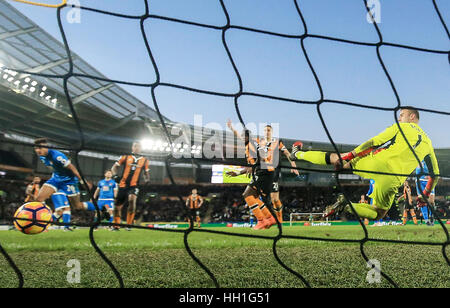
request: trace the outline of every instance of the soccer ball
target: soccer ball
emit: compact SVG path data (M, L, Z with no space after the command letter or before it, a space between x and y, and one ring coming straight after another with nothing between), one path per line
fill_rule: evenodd
M52 221L52 212L50 208L44 204L40 202L31 202L23 205L17 210L14 216L14 226L20 231L25 234L33 235L38 234L44 232L48 228ZM30 219L39 220L39 222L35 221L23 220L19 220L22 219Z

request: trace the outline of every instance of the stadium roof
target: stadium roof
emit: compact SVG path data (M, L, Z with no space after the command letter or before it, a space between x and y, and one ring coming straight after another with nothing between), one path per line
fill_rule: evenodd
M2 107L0 129L5 132L12 132L32 136L45 136L64 144L72 145L80 139L65 95L62 78L50 78L18 73L14 70L50 75L65 75L69 68L69 61L63 44L58 41L6 2L2 1L0 5L0 64L0 102ZM162 135L158 114L154 110L126 91L116 83L88 78L72 77L68 79L68 91L82 126L88 144L95 148L122 151L129 148L130 140L143 134ZM101 78L108 79L73 52L74 73L97 76ZM165 118L169 125L174 125L171 121Z
M0 116L0 130L6 133L18 134L30 137L47 137L60 144L73 145L79 141L78 130L67 102L62 79L19 73L14 70L47 75L65 75L69 69L69 62L64 45L10 5L3 1L0 4L0 100L2 112ZM81 124L88 149L109 152L129 152L131 140L143 138L166 141L157 112L123 89L116 83L95 79L74 76L68 79L68 91ZM198 130L191 126L183 126L164 118L169 129L178 125L181 132L189 130L191 139L204 141L215 135L215 131L202 128ZM104 80L108 78L71 51L75 73L99 77Z

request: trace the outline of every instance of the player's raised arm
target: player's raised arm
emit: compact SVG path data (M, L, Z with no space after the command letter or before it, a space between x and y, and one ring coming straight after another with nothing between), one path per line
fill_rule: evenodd
M430 179L427 184L427 185L422 193L426 196L429 197L431 193L434 189L438 183L439 179L439 175L440 173L438 164L436 156L434 150L430 144L431 150L430 154L425 157L424 160L428 167L430 175Z
M233 133L237 138L241 138L240 134L239 133L232 125L232 123L230 119L227 122L227 126Z
M146 184L150 182L150 173L149 164L149 160L147 160L144 167L145 168L144 173L144 180Z
M27 185L25 193L27 197L31 198L29 199L33 198L32 191L33 186L34 185L31 184Z
M365 142L346 155L346 157L342 157L345 161L347 157L353 155L353 158L359 156L361 157L366 155L376 148L380 146L393 139L399 132L399 128L397 124L393 124L393 125L384 130L383 132Z
M188 206L189 208L190 197L189 195L186 200L186 204L185 202L187 208Z
M111 169L111 171L114 178L116 176L118 172L118 168L126 161L126 155L124 155L120 157L120 159L115 162Z

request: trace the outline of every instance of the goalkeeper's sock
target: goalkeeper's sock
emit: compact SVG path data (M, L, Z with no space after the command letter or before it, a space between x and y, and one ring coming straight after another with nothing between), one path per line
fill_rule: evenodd
M328 152L314 151L306 151L308 152L301 151L297 151L299 152L295 153L295 157L299 160L303 160L319 165L327 165L331 164L330 159L330 155L332 154Z
M364 203L352 203L352 205L354 209L360 218L366 218L371 220L375 220L377 218L378 214L374 207L372 205ZM347 206L346 208L347 212L352 213L351 207Z
M421 210L423 218L426 223L429 221L428 208L427 206L423 206L422 208L421 206Z

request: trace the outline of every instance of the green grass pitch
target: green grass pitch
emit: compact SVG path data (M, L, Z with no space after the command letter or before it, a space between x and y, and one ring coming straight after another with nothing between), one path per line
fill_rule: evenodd
M15 231L0 231L0 243L11 256L23 273L26 287L119 287L112 272L90 245L87 229L81 229L71 233L55 230L35 236L28 236ZM98 244L122 274L126 287L205 288L214 287L206 273L200 269L188 255L183 244L183 233L175 233L153 230L140 230L113 232L102 229L94 233ZM271 240L238 237L200 232L192 232L188 238L193 252L215 275L221 287L234 288L299 288L304 287L301 281L281 267L273 257ZM383 278L381 283L369 284L366 280L369 269L361 256L359 243L339 243L314 240L283 239L278 244L278 254L285 264L302 274L314 287L391 287ZM450 287L450 269L442 255L442 246L430 246L370 242L364 246L368 258L380 260L382 269L401 287ZM381 227L368 227L370 237L378 239L409 240L433 242L445 242L445 234L440 226L385 226ZM337 226L333 227L283 227L284 235L349 239L362 239L364 235L361 226ZM16 287L18 283L17 277L4 258L0 255L0 287ZM81 279L79 284L67 283L67 275L70 269L66 264L73 259L78 259L81 265ZM213 230L260 235L276 236L277 228L256 232L247 228L204 228L204 230ZM450 250L447 246L447 256Z

